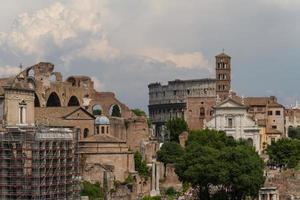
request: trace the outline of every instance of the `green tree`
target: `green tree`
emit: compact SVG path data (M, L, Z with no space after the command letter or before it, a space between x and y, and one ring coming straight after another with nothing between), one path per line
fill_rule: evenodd
M179 135L183 132L188 130L188 126L186 122L183 118L173 118L169 120L168 120L166 124L166 127L167 129L170 133L170 141L180 142L179 141Z
M175 165L177 174L181 180L191 183L195 187L199 187L199 198L204 200L209 199L234 199L239 200L243 199L247 196L255 197L257 195L259 188L264 184L263 169L263 162L259 156L252 147L248 146L244 141L236 141L226 136L225 133L209 130L191 132L183 155L176 161ZM218 188L218 189L213 195L210 192L211 187Z
M112 108L111 116L116 117L121 117L121 113L120 109L118 105L114 105Z
M278 142L273 143L267 147L267 154L269 155L270 161L273 164L278 165L285 166L288 168L295 168L298 164L300 160L300 140L284 138L277 141Z
M150 174L147 166L146 161L145 162L142 158L142 154L141 156L140 152L136 151L134 154L135 168L135 169L139 174L140 175L145 177L150 176Z
M146 117L146 113L142 110L137 108L135 109L130 110L137 116L142 116Z
M299 127L295 128L293 127L289 127L288 132L288 136L293 139L300 139L300 128Z
M183 155L184 151L183 149L178 143L174 142L165 142L157 153L157 157L159 161L163 162L165 165L171 163L175 163L178 158Z
M85 181L81 183L81 190L80 195L83 196L87 196L92 200L96 200L103 199L104 195L103 188L100 187L100 183L98 182L97 182L94 184L93 184L89 182Z

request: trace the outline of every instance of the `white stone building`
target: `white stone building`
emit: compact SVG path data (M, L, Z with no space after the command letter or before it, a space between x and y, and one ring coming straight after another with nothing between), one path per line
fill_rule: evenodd
M227 98L227 99L218 104L214 108L214 114L210 120L205 123L205 128L213 129L226 132L227 135L232 137L236 139L244 139L246 140L255 147L256 151L260 153L261 148L260 147L260 129L255 121L248 115L246 106L236 101L231 98Z

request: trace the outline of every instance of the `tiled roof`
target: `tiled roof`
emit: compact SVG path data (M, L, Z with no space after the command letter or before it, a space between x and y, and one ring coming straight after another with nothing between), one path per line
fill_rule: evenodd
M81 142L101 142L105 143L109 142L118 143L123 143L125 142L121 140L110 135L104 134L95 134L97 135L93 135L88 137L81 140Z

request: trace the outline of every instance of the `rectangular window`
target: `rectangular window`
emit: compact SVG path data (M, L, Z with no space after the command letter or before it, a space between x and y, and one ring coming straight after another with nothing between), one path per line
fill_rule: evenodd
M277 117L278 116L282 115L281 114L281 113L278 109L276 112Z
M26 124L26 107L24 106L20 106L19 109L19 123L22 124Z
M228 127L231 128L233 127L233 119L232 118L228 118Z
M272 129L277 129L277 126L276 125L272 125Z
M177 93L176 89L175 91L174 89L173 94L176 95Z
M268 114L269 116L274 114L273 113L272 111L268 111Z

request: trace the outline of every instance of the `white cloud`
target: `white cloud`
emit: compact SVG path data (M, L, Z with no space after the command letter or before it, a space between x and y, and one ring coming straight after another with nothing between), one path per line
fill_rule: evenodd
M19 73L20 72L20 68L18 67L14 67L6 65L7 66L0 67L0 75L1 79L3 77L7 77L15 75Z
M47 7L31 13L23 13L18 16L11 31L7 33L0 33L0 45L5 48L16 54L20 53L26 55L32 55L39 59L45 58L49 54L57 52L60 52L61 59L67 57L69 61L75 58L81 57L95 59L110 59L118 54L118 50L111 46L102 28L101 21L100 22L101 16L99 10L100 5L96 1L90 0L84 2L77 0L72 0L65 4L57 2L52 4Z
M196 68L201 69L209 69L209 65L207 60L205 58L201 52L184 53L180 54L173 53L168 51L164 49L154 48L148 48L140 51L141 55L152 59L163 63L170 63L174 64L175 67L180 68L184 68L191 69Z
M103 91L104 87L104 85L97 77L93 76L91 78L94 83L94 87L97 91L101 92L99 91Z

